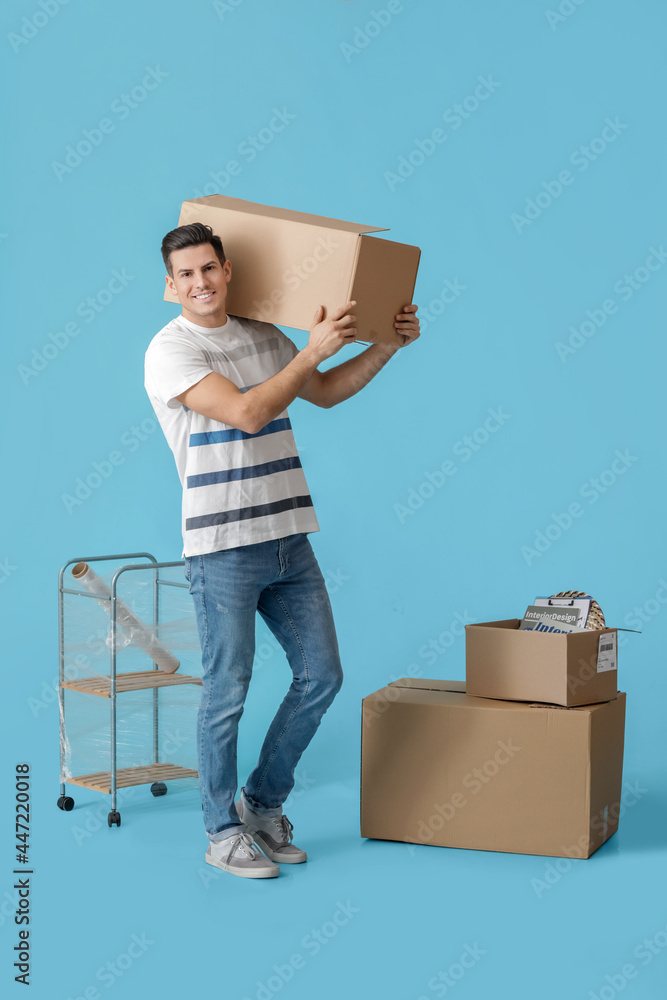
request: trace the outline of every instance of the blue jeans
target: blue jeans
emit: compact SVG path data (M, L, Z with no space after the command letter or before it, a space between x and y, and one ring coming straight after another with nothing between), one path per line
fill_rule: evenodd
M318 727L319 722L342 685L342 671L330 602L323 577L306 533L297 534L278 539L185 558L185 573L194 602L202 653L203 687L197 722L199 780L206 833L211 841L221 840L242 826L234 802L237 785L237 733L252 672L255 648L255 613L259 612L285 652L294 678L270 726L260 752L258 763L245 783L245 795L255 811L269 813L281 806L293 788L295 767Z

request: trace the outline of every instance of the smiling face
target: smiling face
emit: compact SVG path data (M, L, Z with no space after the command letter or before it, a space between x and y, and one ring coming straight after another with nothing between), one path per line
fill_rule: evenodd
M231 263L228 259L222 266L211 244L207 243L202 245L172 251L170 257L173 276L167 275L167 286L171 292L177 296L182 307L182 313L185 318L200 326L212 328L224 325L226 321L226 308L227 285L231 277Z

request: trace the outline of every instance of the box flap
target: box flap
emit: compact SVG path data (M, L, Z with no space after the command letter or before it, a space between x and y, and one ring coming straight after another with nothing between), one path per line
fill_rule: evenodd
M387 687L400 687L424 690L445 691L465 694L465 681L433 679L428 679L405 677L389 683Z
M387 231L388 227L376 227L273 206L269 206L238 198L217 194L189 200L183 204L192 203L225 210L278 219L284 221L299 223L357 234Z
M522 619L514 619L510 619L488 622L483 622L467 624L465 625L465 629L488 628L500 627L510 629L518 629Z
M594 712L603 709L611 702L626 696L620 691L614 695L600 702L568 707L553 703L532 701L517 701L468 695L465 703L477 704L481 707L501 709L536 710L552 710ZM388 683L387 687L408 689L415 691L431 691L449 693L466 694L466 681L404 677Z
M519 629L522 619L511 619L488 622L482 622L466 624L464 629L468 630L482 628L497 628L510 629L524 631ZM584 631L601 634L613 631L634 631L606 625L598 629L587 629ZM571 633L571 635L579 635L582 633ZM552 633L549 638L555 637Z

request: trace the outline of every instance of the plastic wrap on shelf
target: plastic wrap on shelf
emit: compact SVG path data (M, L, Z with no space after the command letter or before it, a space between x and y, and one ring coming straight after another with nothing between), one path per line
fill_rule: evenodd
M150 562L117 577L117 625L113 642L110 612L111 583L118 566L101 561L94 564L99 571L90 577L81 564L66 569L62 599L63 675L61 698L61 781L109 793L112 749L111 725L112 659L115 655L116 770L118 788L177 777L197 785L196 717L201 694L201 652L193 605L182 565L154 570ZM84 586L86 576L93 587Z
M116 760L118 788L123 786L122 770L141 767L150 769L156 762L194 771L188 777L196 780L197 761L196 738L196 718L201 689L198 685L183 686L159 691L159 720L156 734L157 754L155 750L153 727L153 689L125 693L119 698L116 729ZM67 691L62 751L63 767L60 780L91 787L95 784L90 780L79 781L94 775L106 775L95 790L110 792L110 752L109 703L107 699L93 698L79 691ZM162 777L158 774L148 776L145 784Z
M138 645L164 672L174 672L180 665L179 661L163 644L157 637L156 630L151 628L137 618L124 602L117 598L115 613L116 620L127 636L129 641ZM72 576L79 582L83 584L90 593L98 597L100 605L111 615L112 596L110 588L106 584L85 562L79 562L72 568Z

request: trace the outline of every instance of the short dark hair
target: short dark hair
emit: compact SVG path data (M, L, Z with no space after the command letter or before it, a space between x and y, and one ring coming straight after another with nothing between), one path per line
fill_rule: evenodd
M215 234L210 226L202 223L193 223L180 226L166 234L162 242L161 251L164 263L169 274L173 279L173 270L170 257L173 251L189 247L196 247L207 243L211 244L220 263L224 265L226 258L220 237Z

